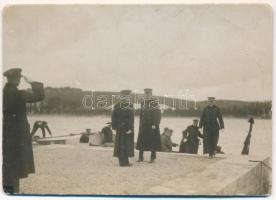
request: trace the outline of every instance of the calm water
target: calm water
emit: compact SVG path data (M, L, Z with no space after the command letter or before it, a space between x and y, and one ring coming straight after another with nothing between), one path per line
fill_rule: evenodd
M110 117L106 116L95 116L91 117L83 116L48 116L29 116L29 122L32 127L34 120L43 120L47 121L52 131L54 136L64 135L68 135L70 133L78 133L83 132L86 128L90 128L93 131L99 131L104 127L106 122L110 121ZM242 149L244 140L248 132L249 124L246 119L225 118L225 127L224 131L220 133L219 145L221 145L224 152L228 154L240 154ZM271 155L272 139L272 120L256 119L253 128L251 141L250 154L255 155L260 154ZM182 137L182 132L186 127L192 123L193 118L185 117L186 118L167 117L163 117L161 123L161 132L164 127L168 127L174 130L172 138L173 142L179 143ZM139 119L137 116L135 119L135 141L138 133ZM199 148L199 154L202 154L202 144ZM178 150L178 147L174 149L174 150Z

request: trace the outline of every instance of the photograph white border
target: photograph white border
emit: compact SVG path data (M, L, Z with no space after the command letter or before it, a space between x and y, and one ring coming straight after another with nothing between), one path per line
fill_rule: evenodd
M0 0L0 8L2 16L4 7L12 5L33 4L40 4L38 5L47 4L55 4L59 5L78 4L266 4L270 6L273 10L273 70L273 77L275 77L275 72L274 68L275 64L275 26L276 23L274 18L276 6L276 0L147 0L85 0ZM0 195L0 199L18 199L22 200L29 199L59 199L63 198L72 199L82 199L87 198L92 199L122 199L119 197L112 198L108 197L92 197L86 196L82 197L70 196L62 197L40 196L11 196L5 195L1 188ZM275 192L275 148L273 144L272 146L272 169L272 190L271 188L272 195L268 197L262 197L268 199L273 199L276 197ZM275 132L275 113L276 109L273 105L272 112L273 113L272 120L272 143L276 145ZM273 95L272 104L275 105L275 95L276 97L275 88L275 82L273 79L273 87L272 91ZM3 73L2 48L0 49L1 55L0 59L1 63L2 71ZM2 37L2 18L0 21L0 33ZM0 137L0 147L2 152L2 137ZM2 105L2 88L0 101L1 105ZM3 77L0 84L3 89ZM231 199L245 199L243 198L235 197ZM249 197L248 199L256 199L256 197ZM2 166L2 153L1 154L1 168ZM196 199L205 199L203 196ZM1 48L2 46L2 38L0 41ZM134 200L142 198L130 198ZM0 175L2 178L2 169ZM0 186L2 189L2 180ZM227 198L219 198L222 199L229 199ZM2 112L2 106L1 107L1 114ZM168 199L174 199L172 198L165 198ZM2 119L0 123L2 125ZM194 199L192 198L186 198L189 199Z

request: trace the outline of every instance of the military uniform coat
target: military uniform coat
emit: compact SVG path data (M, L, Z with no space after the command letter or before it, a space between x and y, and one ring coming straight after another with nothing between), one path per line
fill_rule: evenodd
M149 99L151 100L145 100L145 101L141 103L140 120L139 130L136 148L137 150L148 151L160 151L161 149L161 142L160 129L159 127L161 119L161 113L160 108L158 102L153 99ZM157 128L153 129L152 128L153 124Z
M113 132L112 131L110 127L107 126L103 128L101 132L102 132L104 136L104 140L103 143L109 143L113 142L112 139Z
M214 106L207 106L203 111L200 120L199 124L199 128L203 127L203 153L213 153L217 150L216 149L218 143L219 135L219 129L223 129L224 127L224 123L222 115L220 110L217 106L213 105Z
M162 134L161 137L161 150L164 152L170 152L172 151L172 147L176 145L172 142L171 137L164 134Z
M112 115L111 121L112 127L116 132L114 148L114 157L118 157L122 156L133 157L134 155L134 111L133 104L131 103L127 100L122 100L115 105L113 110ZM129 130L133 131L129 134L127 134L128 129Z
M203 138L203 136L198 129L198 127L191 125L192 126L188 126L186 130L183 131L183 138L187 138L186 147L184 151L184 153L190 153L197 154L198 150L199 142L200 141L199 138Z
M29 173L34 173L35 171L34 163L32 146L30 134L30 126L27 119L26 107L26 103L37 102L43 100L44 94L43 84L36 82L31 82L32 91L18 90L16 86L7 82L3 90L3 157L3 176L5 184L9 184L8 182L12 179L17 179L27 177Z

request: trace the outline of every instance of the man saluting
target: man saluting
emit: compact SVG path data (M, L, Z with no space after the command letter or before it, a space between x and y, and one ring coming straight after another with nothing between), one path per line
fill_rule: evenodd
M144 151L151 151L151 157L150 161L151 163L155 161L156 157L156 151L160 151L161 149L161 142L160 129L159 127L161 119L161 112L160 110L158 101L152 98L152 89L144 89L145 94L145 98L143 102L141 103L140 120L139 130L136 149L139 150L139 158L138 162L143 162L144 158L143 155Z
M44 91L43 84L38 82L31 82L25 77L21 75L21 68L13 68L6 71L3 75L7 78L7 82L3 89L3 164L2 168L3 176L3 188L6 193L19 193L19 179L27 177L29 173L33 173L35 172L32 146L30 134L30 127L27 119L26 104L27 103L37 102L43 100L44 96ZM31 85L32 89L31 91L20 90L17 88L20 83L21 77L23 77L25 81Z
M214 157L216 152L219 136L219 130L224 128L224 124L223 120L222 115L219 108L215 105L215 98L213 97L208 97L208 105L203 111L200 119L199 128L203 128L203 153L209 153L209 157L212 158Z

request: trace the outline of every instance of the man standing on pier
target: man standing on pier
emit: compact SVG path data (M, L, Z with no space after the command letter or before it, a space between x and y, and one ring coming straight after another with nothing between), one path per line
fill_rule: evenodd
M3 182L3 188L5 193L19 193L19 179L27 177L29 173L33 173L35 172L32 146L30 132L30 127L27 118L26 107L26 103L31 103L43 100L44 96L44 89L42 83L29 81L26 77L21 75L21 68L13 68L6 71L3 75L7 78L7 82L3 89L3 152L3 164L2 168ZM21 77L23 77L25 81L31 85L32 91L19 90L17 87L20 83Z
M156 151L160 151L161 149L161 142L160 129L159 127L161 119L161 113L158 101L154 100L152 96L152 89L144 89L145 94L145 98L143 102L141 103L140 120L139 130L136 149L139 150L139 158L138 162L143 162L144 158L143 155L144 151L151 151L151 157L150 162L152 163L155 161L156 157Z
M208 105L203 111L200 119L199 128L203 128L203 153L209 153L209 157L212 158L214 157L216 152L219 136L219 131L220 129L224 129L224 124L223 120L222 115L219 108L215 105L215 98L213 97L208 97Z
M120 100L114 107L114 109L112 113L111 124L113 129L116 130L116 134L114 148L114 157L118 157L120 166L123 167L131 166L131 165L128 158L134 156L134 109L133 105L130 101L130 98L131 90L122 90L120 93Z

